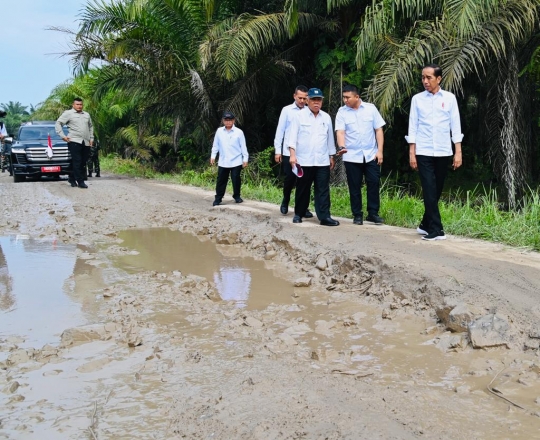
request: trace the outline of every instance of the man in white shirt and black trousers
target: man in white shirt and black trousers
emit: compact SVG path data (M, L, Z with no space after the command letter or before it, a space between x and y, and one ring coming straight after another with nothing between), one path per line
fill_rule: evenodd
M379 216L380 200L380 170L383 160L383 152L384 138L383 127L385 123L375 105L361 101L358 89L355 85L346 85L343 89L342 95L345 104L337 112L335 125L338 148L337 154L342 155L345 167L350 197L350 203L353 216L353 223L357 225L363 225L362 194L361 189L364 175L367 187L367 216L366 221L381 225L385 221Z
M284 215L288 214L288 209L290 201L291 193L296 183L296 176L293 172L289 161L290 155L287 141L292 121L297 113L306 109L308 87L302 85L298 85L295 90L293 97L294 101L293 103L284 107L281 112L274 140L275 156L275 162L281 163L285 176L283 184L283 197L280 208L280 212ZM304 218L312 218L313 215L308 209L304 215Z
M440 88L443 72L439 65L431 64L425 66L422 71L422 81L425 91L417 94L412 98L409 122L409 131L406 139L409 144L409 159L411 168L419 171L423 194L425 213L417 230L424 240L446 240L438 205L448 168L449 158L453 156L452 166L454 171L462 165L462 152L461 145L462 137L459 111L455 95ZM454 145L455 152L452 151L452 141Z
M233 197L236 203L242 203L241 193L241 170L247 166L249 156L243 131L234 125L235 117L231 111L225 111L222 117L223 127L218 128L216 132L211 153L210 163L214 166L216 157L219 152L218 169L218 175L216 185L216 194L213 206L220 205L226 190L228 179L230 174L233 187Z
M310 202L311 187L314 182L315 206L316 213L321 225L328 226L338 226L339 222L330 217L330 171L334 166L334 156L336 152L331 118L327 113L321 110L323 99L323 92L317 88L310 88L308 92L308 109L297 113L291 125L288 143L290 154L290 164L294 170L298 163L303 171L303 176L297 179L295 198L295 215L292 223L302 223L302 218L305 214Z

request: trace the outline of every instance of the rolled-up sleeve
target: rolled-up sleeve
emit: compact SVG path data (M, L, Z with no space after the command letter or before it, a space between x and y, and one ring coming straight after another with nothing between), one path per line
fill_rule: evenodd
M405 136L405 138L409 144L416 144L416 137L418 129L418 116L417 99L415 95L412 99L409 118L409 122L408 135Z
M454 96L452 104L451 118L450 125L451 134L451 138L454 143L458 143L462 142L464 136L461 130L460 116L457 101Z

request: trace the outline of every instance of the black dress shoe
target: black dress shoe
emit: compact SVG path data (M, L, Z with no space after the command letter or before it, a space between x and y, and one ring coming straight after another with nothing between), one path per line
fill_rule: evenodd
M98 177L100 177L100 173L96 173L95 176L96 177L100 178Z
M77 187L77 183L73 181L72 181L70 182L69 182L72 188L73 187Z
M353 224L358 225L363 225L363 217L361 216L355 216L353 220Z
M313 218L313 213L312 213L308 210L310 209L306 210L306 212L304 216L304 218Z
M92 177L92 173L88 173L87 177L90 178Z
M327 218L320 221L320 224L326 226L337 226L340 224L339 221L337 221L333 219L330 217Z
M280 210L281 214L286 215L288 212L288 203L282 202L281 207L280 205Z
M217 206L221 204L221 200L216 200L213 202L213 206Z
M89 187L83 182L82 183L78 183L77 187L78 186L80 188L85 189Z
M372 222L376 224L384 224L384 219L381 217L375 214L369 214L366 219L366 221Z
M293 223L302 223L302 218L300 216L296 215L293 218Z
M242 203L243 201L244 200L240 197L236 198L234 198L235 202L238 203Z

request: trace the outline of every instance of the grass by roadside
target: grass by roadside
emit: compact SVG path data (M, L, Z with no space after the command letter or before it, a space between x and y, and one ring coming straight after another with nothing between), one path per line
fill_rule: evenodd
M529 191L521 210L513 212L504 211L500 209L496 190L487 188L479 188L462 195L447 196L440 206L446 233L507 244L513 246L540 251L540 193L538 189ZM149 167L132 160L121 159L112 155L101 159L101 169L117 174L154 179L213 190L215 186L217 167L209 167L200 172L190 170L177 174L165 174L154 171ZM416 228L423 213L423 204L421 199L412 196L385 180L381 190L381 207L380 214L388 225L410 228ZM278 205L281 201L282 193L279 187L261 179L247 178L242 185L242 196L247 199L269 202ZM348 189L344 187L331 187L332 215L351 218ZM232 194L230 185L227 194Z

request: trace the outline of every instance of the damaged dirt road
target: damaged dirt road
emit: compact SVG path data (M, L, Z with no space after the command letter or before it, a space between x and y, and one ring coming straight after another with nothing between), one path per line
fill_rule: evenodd
M0 272L0 439L403 439L540 438L540 319L540 255L474 240L451 237L445 242L423 242L413 230L373 225L356 226L346 218L338 228L321 227L313 219L296 226L273 205L247 200L239 206L230 199L221 206L212 208L213 193L159 182L110 176L90 180L88 191L70 187L64 180L16 183L1 175L0 193L5 206L0 214L2 257Z

